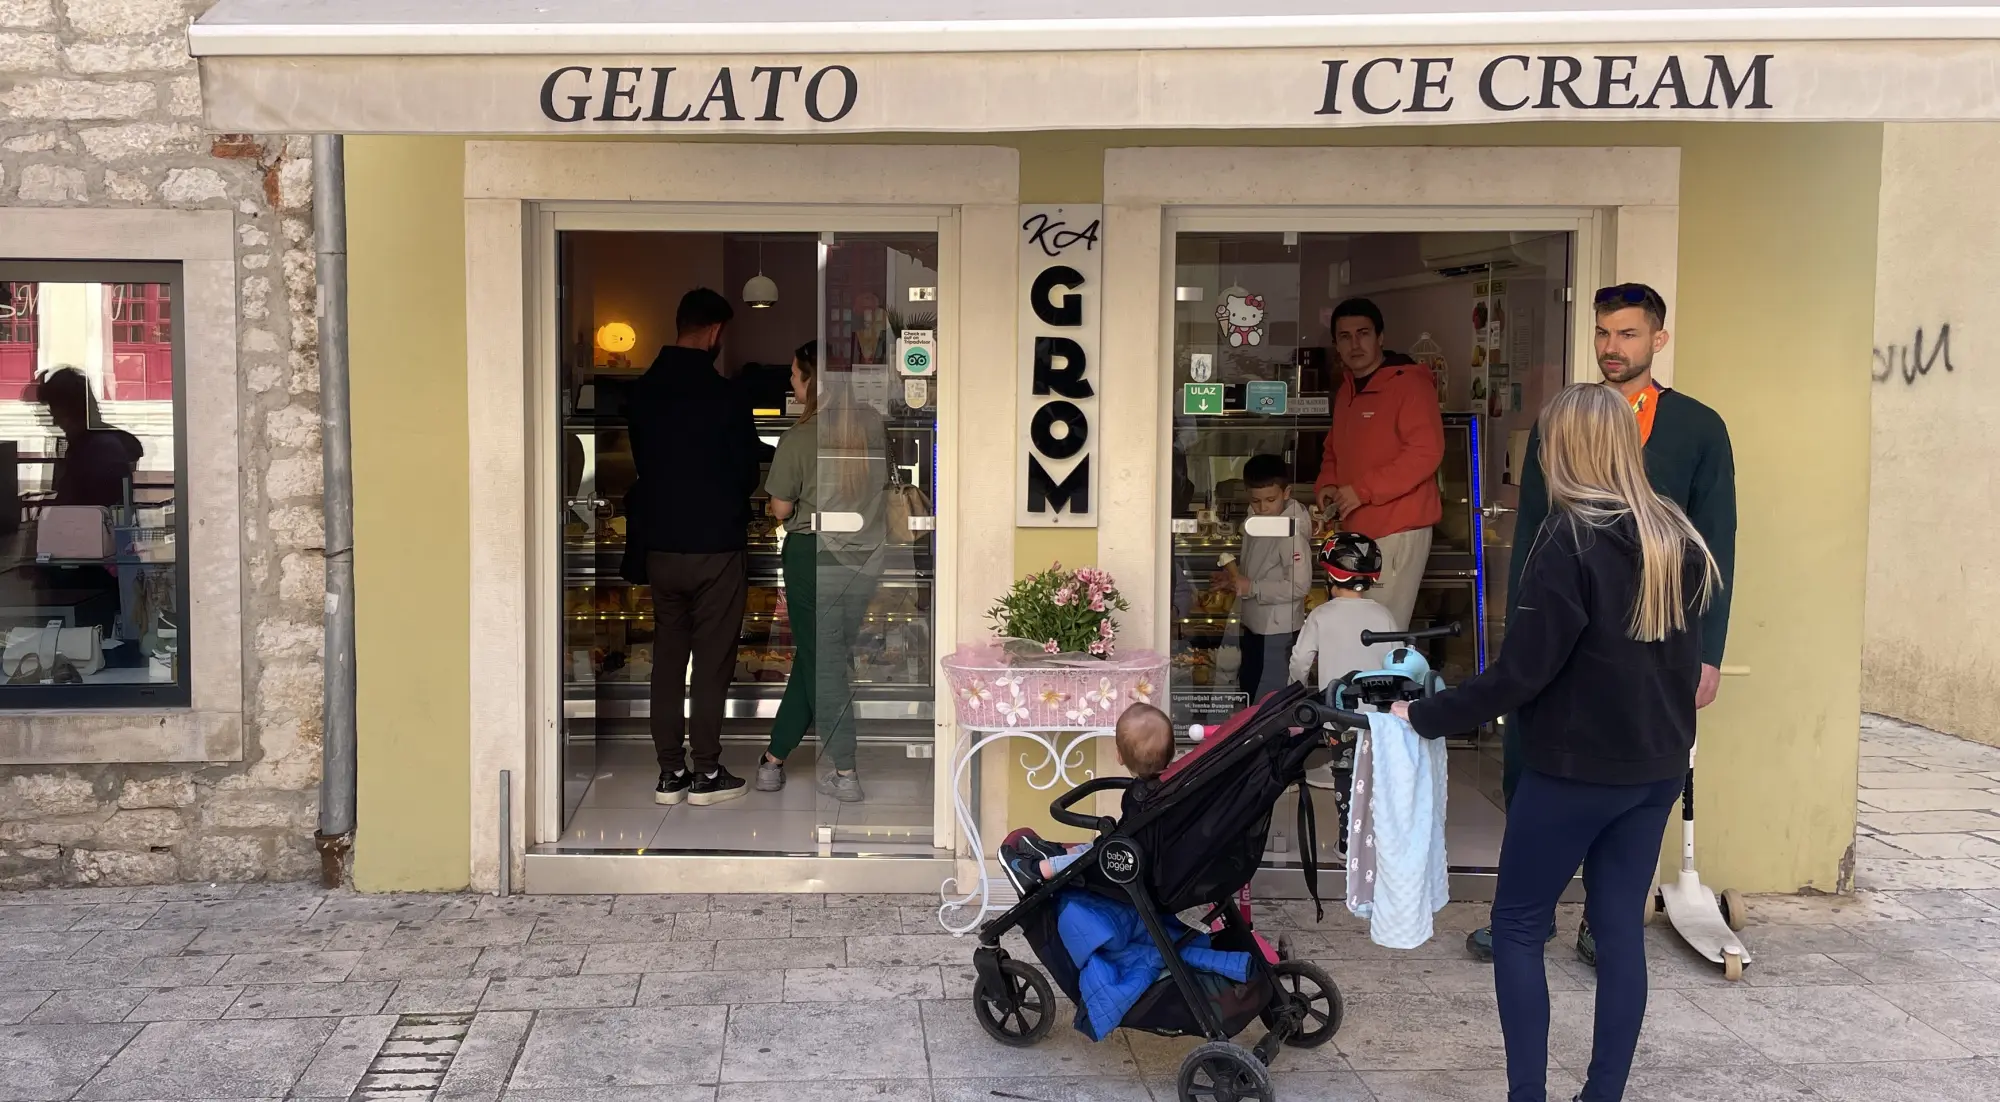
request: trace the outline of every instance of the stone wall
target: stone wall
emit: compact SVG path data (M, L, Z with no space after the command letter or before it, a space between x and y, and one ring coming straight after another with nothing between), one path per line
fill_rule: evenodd
M243 762L201 766L0 766L0 888L62 883L126 884L184 880L300 879L313 875L319 755L322 558L309 138L208 133L202 127L198 76L186 50L185 25L209 0L0 0L0 206L228 208L237 214L244 582L245 750Z
M2000 603L2000 494L2000 440L1991 423L2000 403L2000 211L1993 200L1992 167L2000 153L2000 124L1889 124L1884 130L1872 408L1873 432L1869 566L1863 695L1864 708L1934 729L2000 746L2000 632L1993 620Z

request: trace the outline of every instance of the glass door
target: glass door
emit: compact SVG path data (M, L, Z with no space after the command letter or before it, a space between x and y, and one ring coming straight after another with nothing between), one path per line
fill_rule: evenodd
M821 840L844 847L928 845L933 832L930 724L907 705L929 695L936 665L936 439L941 377L938 358L938 239L936 233L829 233L822 236L822 367L818 377L814 625L817 823ZM797 585L786 591L795 617L803 604Z

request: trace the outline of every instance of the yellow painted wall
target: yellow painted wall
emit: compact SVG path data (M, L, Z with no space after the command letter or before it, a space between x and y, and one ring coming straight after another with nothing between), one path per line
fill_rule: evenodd
M1735 429L1743 518L1729 663L1754 671L1731 681L1703 724L1702 866L1707 881L1748 890L1835 889L1852 838L1868 474L1868 376L1882 128L1870 125L1546 125L1337 131L994 135L986 140L1021 150L1023 202L1095 202L1102 196L1102 151L1118 145L1665 145L1683 148L1680 302L1673 304L1679 386L1717 408ZM374 542L378 571L394 560L449 591L374 610L411 628L417 640L368 633L368 593L362 593L364 640L422 673L369 676L369 650L362 650L364 789L378 779L390 793L362 806L375 809L398 851L372 857L385 881L419 882L434 865L464 860L465 675L462 657L428 643L449 634L428 622L463 593L464 520L454 515L423 530L436 539ZM356 309L357 451L373 478L356 471L364 518L400 521L407 506L367 499L405 494L412 444L400 438L401 421L360 415L359 377L392 378L417 344L457 342L463 291L457 252L459 161L450 141L400 138L351 143L384 158L376 172L350 173L350 188L380 189L361 205L416 205L426 257L407 245L398 251L392 285L406 320ZM454 802L448 812L406 798L410 782L369 772L369 747L399 747L429 763L453 762L451 780L425 788ZM1016 572L1095 561L1095 533L1022 529L1015 545ZM456 389L440 384L424 420L443 416L455 426L422 444L423 458L463 466L463 376L454 374ZM1045 823L1049 795L1010 780L1007 815L1016 823ZM424 720L402 707L419 680L443 703ZM894 144L930 140L905 134L843 139ZM460 468L436 485L463 485ZM364 357L362 330L376 326Z
M352 878L365 891L457 889L469 880L469 666L466 642L469 602L468 448L462 143L454 139L354 138L347 140L352 386L356 543L358 726L358 829Z
M1702 720L1697 774L1698 858L1706 883L1755 891L1846 888L1843 864L1853 837L1858 756L1859 677L1867 539L1870 395L1867 370L1874 313L1875 235L1881 140L1880 126L1788 127L1707 127L1684 151L1676 385L1719 410L1731 426L1738 474L1739 548L1726 665L1750 667L1749 677L1726 678L1722 696Z
M1884 133L1873 397L1873 461L1864 700L1870 710L2000 746L2000 634L1991 617L2000 604L1999 509L2000 436L1993 431L1993 413L2000 408L2000 374L1993 370L2000 347L1992 317L2000 284L2000 205L1993 201L1992 167L2000 156L2000 124L1930 124L1887 125Z

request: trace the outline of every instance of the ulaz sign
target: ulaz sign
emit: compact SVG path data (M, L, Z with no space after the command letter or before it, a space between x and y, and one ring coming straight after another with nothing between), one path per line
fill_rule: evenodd
M1100 329L1102 254L1099 233L1102 208L1095 205L1023 206L1020 234L1021 365L1018 398L1020 436L1026 444L1017 471L1017 523L1022 526L1094 527L1097 471L1092 462L1092 430L1100 400L1090 375L1091 360L1097 354Z
M541 86L540 101L543 117L555 123L675 123L744 122L785 123L802 114L816 123L836 123L852 112L859 94L859 81L853 69L838 64L824 66L807 75L803 66L754 66L743 79L727 64L712 72L688 73L675 66L564 66L549 73Z

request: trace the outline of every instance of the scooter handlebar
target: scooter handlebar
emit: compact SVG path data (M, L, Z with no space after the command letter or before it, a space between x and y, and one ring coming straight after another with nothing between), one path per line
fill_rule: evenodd
M1371 646L1383 643L1414 643L1421 640L1438 639L1462 635L1462 623L1455 621L1447 625L1417 631L1389 632L1363 631L1360 636L1361 643L1365 646Z

